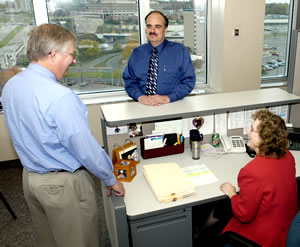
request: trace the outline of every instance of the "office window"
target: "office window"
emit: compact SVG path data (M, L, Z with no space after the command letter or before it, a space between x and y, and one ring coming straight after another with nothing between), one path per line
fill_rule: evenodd
M1 1L0 4L0 95L1 95L3 87L7 80L19 71L18 67L19 68L26 67L29 62L26 56L26 50L27 46L28 34L35 25L33 10L31 0L12 0L10 1Z
M158 10L164 13L168 17L169 21L169 25L167 34L166 39L180 43L184 44L190 51L191 57L193 62L196 75L196 83L206 83L206 21L206 7L207 5L206 0L188 0L184 1L180 0L166 0L164 1L150 1L150 6L151 10Z
M47 1L47 6L50 23L55 23L63 26L74 33L78 41L76 56L77 64L73 65L69 68L68 74L64 76L62 83L66 86L71 88L77 93L108 92L109 91L124 90L124 86L122 78L122 74L132 50L139 45L138 9L136 0L117 1L109 0L95 1L85 1L71 0L67 1L55 0Z
M293 0L266 0L265 18L264 25L264 39L263 54L262 77L263 79L282 78L287 76L288 60L290 44L291 29L292 11Z
M123 71L126 66L132 50L140 44L140 37L145 31L145 22L139 23L139 14L138 7L154 10L159 10L168 16L170 22L167 39L181 43L189 48L197 77L197 83L206 83L206 0L164 1L108 0L94 1L62 0L14 0L6 1L2 0L0 4L1 26L0 69L4 70L15 66L21 69L27 67L29 62L26 56L26 47L28 39L28 34L35 25L35 17L39 24L46 22L58 24L65 27L74 33L78 41L76 52L77 64L71 66L62 80L63 84L79 94L83 93L104 92L124 90L124 84L122 78ZM45 4L45 10L40 12L40 4ZM34 9L39 9L38 13L34 13Z

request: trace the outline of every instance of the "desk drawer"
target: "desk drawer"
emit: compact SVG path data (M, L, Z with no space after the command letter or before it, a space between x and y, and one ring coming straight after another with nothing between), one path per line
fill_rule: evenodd
M187 247L192 246L192 216L191 209L186 209L179 212L177 211L173 213L158 215L144 219L140 219L135 221L130 222L131 231L133 247L167 247L165 246L180 247L184 246Z

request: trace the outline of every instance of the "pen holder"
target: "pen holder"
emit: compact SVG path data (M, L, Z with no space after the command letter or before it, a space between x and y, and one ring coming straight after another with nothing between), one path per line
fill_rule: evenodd
M144 159L159 157L169 155L181 153L185 152L184 151L184 139L183 137L183 141L179 144L171 146L161 147L163 148L157 148L145 150L144 147L144 139L146 138L140 138L141 154Z
M114 164L114 173L116 177L119 181L130 182L136 175L136 163L132 160L126 160L122 159L120 160Z

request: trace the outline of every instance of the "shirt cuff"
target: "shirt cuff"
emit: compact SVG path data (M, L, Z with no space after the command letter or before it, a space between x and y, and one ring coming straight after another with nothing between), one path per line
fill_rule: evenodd
M170 93L168 96L170 100L170 102L176 101L177 99L175 94L174 93Z
M106 186L110 186L114 185L117 181L116 177L115 176L113 172L112 174L107 180L103 181L106 185Z
M138 99L139 97L145 95L143 93L139 92L135 94L133 99L136 101L138 101Z

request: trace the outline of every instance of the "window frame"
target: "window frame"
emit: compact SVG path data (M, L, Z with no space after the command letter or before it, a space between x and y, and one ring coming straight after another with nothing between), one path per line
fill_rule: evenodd
M297 2L296 0L290 0L290 12L289 19L288 24L289 22L288 31L287 42L287 46L286 50L287 56L286 75L282 76L273 77L269 77L265 78L261 77L261 88L275 87L279 87L286 86L290 87L291 80L289 79L290 73L290 67L292 64L292 55L291 55L293 51L292 48L292 35L293 31L295 28L296 24L295 17L296 17L298 13Z
M293 81L289 78L290 74L290 67L293 63L292 58L291 51L292 30L296 29L296 25L299 20L298 14L299 12L299 6L297 1L291 0L290 3L289 28L288 36L287 59L287 75L285 76L264 78L261 79L261 88L269 87L284 86L288 86ZM144 18L146 14L150 11L150 0L137 0L138 11L139 19L140 40L140 44L147 42L145 31ZM37 25L45 23L49 23L46 0L32 0L32 4L34 12L34 17ZM209 9L211 5L210 1L206 0L207 4L206 10L207 20L205 29L206 31L206 47L205 45L206 53L206 84L198 84L201 88L205 87L210 88L209 81L209 72L208 64L210 53L208 40L210 29L209 18L213 18L209 14ZM94 92L76 93L79 95L89 95L90 98L92 94L93 95L114 94L118 93L123 95L123 92L125 95L125 90L109 92L100 92L96 93ZM140 8L142 4L143 8ZM203 91L201 89L201 94Z

